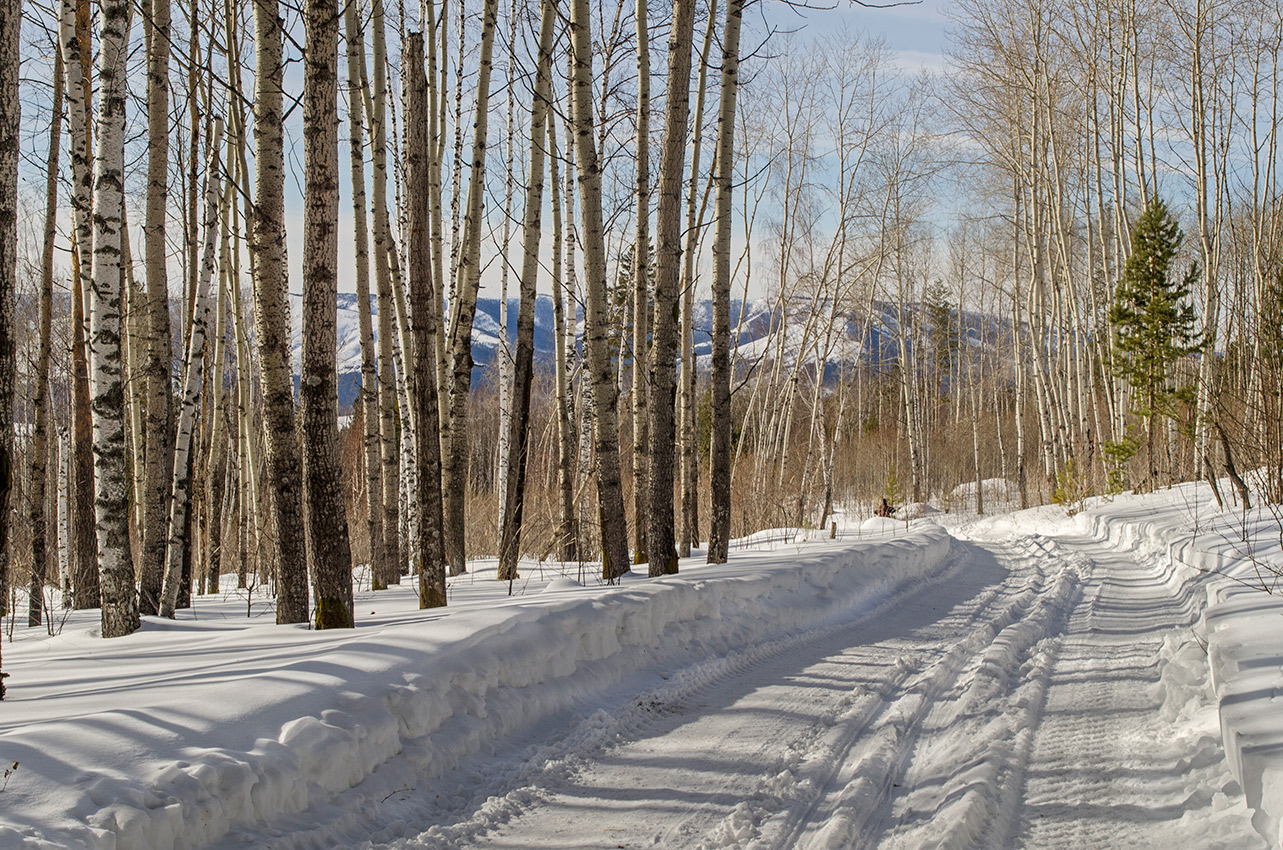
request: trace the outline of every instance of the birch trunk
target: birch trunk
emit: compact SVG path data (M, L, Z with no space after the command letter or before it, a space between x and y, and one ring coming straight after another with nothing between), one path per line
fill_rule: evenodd
M650 269L650 174L649 157L650 77L648 17L647 0L636 0L637 69L638 81L635 154L636 186L636 223L633 278L633 379L632 384L633 412L634 564L647 563L646 526L645 518L649 515L649 425L647 371L651 313L649 293Z
M12 427L17 366L14 317L16 296L17 244L17 179L21 122L21 104L19 96L20 38L22 13L21 0L5 0L0 5L0 423L5 423L0 434L0 594L0 616L8 611L10 568L10 509L14 484L13 431ZM0 700L4 697L4 675L0 673Z
M49 445L48 383L51 354L51 323L54 249L57 237L57 208L63 85L61 52L55 55L53 100L46 173L45 218L42 249L38 328L39 339L32 399L34 426L29 462L29 518L31 541L31 566L28 626L39 627L43 619L44 595L49 557L48 533L47 488Z
M435 360L436 313L432 273L430 200L428 190L431 171L430 141L425 137L428 126L427 81L424 70L424 46L422 33L410 33L407 38L405 60L408 64L406 97L408 250L413 328L413 351L402 352L407 362L414 364L412 383L418 423L416 453L418 468L419 531L421 538L418 545L419 601L421 609L446 606L446 563L443 532L442 477L437 420L439 412L437 394Z
M354 627L351 557L337 435L337 381L336 360L338 172L337 161L337 72L338 4L332 0L307 0L304 11L306 37L303 108L304 132L304 205L302 349L300 393L304 517L309 569L313 579L316 629Z
M455 297L450 305L450 324L451 366L448 420L445 424L443 479L446 554L452 576L466 572L465 536L468 459L467 412L472 374L471 335L480 281L480 251L483 225L482 213L493 44L497 15L497 0L484 0L471 164L462 238L455 278Z
M549 154L549 179L551 183L553 228L552 271L554 332L555 399L557 423L557 475L559 508L555 541L559 557L564 563L577 557L574 500L575 427L570 390L569 358L567 343L562 253L564 246L562 230L563 214L555 118L546 122Z
M709 5L705 34L700 55L690 172L686 202L686 227L681 289L682 299L681 340L680 421L681 473L681 527L678 539L678 553L680 557L690 557L692 542L698 545L698 477L695 403L697 372L693 349L695 290L695 255L702 229L703 205L697 210L697 191L708 71L717 15L717 2L713 0Z
M93 286L91 294L90 337L95 495L99 574L102 597L101 631L104 638L117 637L134 632L140 624L129 535L128 482L124 438L124 401L121 371L121 228L123 205L124 134L127 80L126 75L131 8L127 0L106 0L102 3L98 74L100 90L97 150L94 165Z
M373 332L369 278L369 230L367 222L364 156L365 133L361 90L364 73L364 36L359 24L356 3L347 3L344 10L348 95L350 170L353 212L355 277L361 352L361 396L364 415L363 451L365 483L366 523L369 542L370 569L373 589L385 589L392 581L391 570L385 558L382 527L383 507L379 398L376 367L377 353Z
M160 616L172 619L177 605L182 576L184 552L190 544L187 534L191 495L190 466L194 425L200 393L204 382L204 365L206 338L210 308L209 290L215 263L215 247L218 237L218 213L221 187L219 153L222 144L223 124L222 119L216 119L208 154L206 173L203 246L200 271L195 295L192 326L187 336L187 354L185 358L180 412L175 444L175 453L169 526L170 531L162 596L159 611Z
M579 177L586 282L586 345L592 395L592 427L598 490L603 578L612 581L628 570L628 537L619 470L617 395L612 375L609 339L605 246L601 204L601 174L594 134L591 43L588 0L573 0L570 24L573 65L572 90L575 158Z
M86 304L92 285L92 184L90 122L86 97L90 41L88 0L62 0L60 23L60 38L64 64L72 173L71 198L75 239L73 255L71 354L73 410L70 461L70 537L69 541L74 607L78 609L98 607L100 603L94 513L93 463L86 330Z
M308 579L304 525L301 460L294 418L293 383L289 346L291 338L283 213L284 168L282 94L283 69L282 46L283 33L277 0L254 0L256 65L254 102L255 172L255 200L251 249L253 254L254 312L262 394L267 471L274 517L274 559L277 566L277 623L305 622L308 618Z
M511 424L508 488L504 494L505 504L498 573L499 580L516 579L524 513L529 439L529 414L534 372L534 312L536 299L541 235L545 163L545 149L551 88L553 39L557 15L556 0L542 0L535 90L531 111L528 177L523 224L523 252L513 394L515 402Z
M723 39L722 71L716 147L714 163L716 192L713 253L712 299L713 303L711 372L712 416L710 487L711 512L709 542L707 559L709 563L725 563L728 556L731 513L732 430L733 426L730 392L731 369L730 354L730 306L731 284L730 256L732 220L734 133L739 61L738 52L744 0L728 0Z
M647 541L650 576L677 573L677 554L674 543L674 501L676 360L678 352L677 325L680 307L682 187L685 165L690 76L695 0L675 0L669 49L664 142L661 157L657 214L657 236L654 319L649 408L650 481Z
M514 92L516 83L516 30L517 10L515 0L509 0L509 25L506 140L505 192L503 214L503 230L500 261L499 344L497 353L499 370L499 417L496 488L500 508L498 530L502 539L506 523L507 497L509 486L513 391L513 353L509 345L509 320L508 303L512 204L514 189L515 130L514 126L515 106ZM543 177L540 173L537 178L542 182ZM500 547L500 559L504 550ZM524 279L521 284L524 291ZM531 179L536 179L532 172Z
M147 388L145 474L146 478L139 604L142 614L157 614L165 568L171 506L171 486L174 473L174 439L172 431L172 354L167 267L166 216L169 158L169 63L171 43L169 0L145 0L144 24L148 32L147 71L148 166L146 216L144 231L147 277L148 350L144 367Z

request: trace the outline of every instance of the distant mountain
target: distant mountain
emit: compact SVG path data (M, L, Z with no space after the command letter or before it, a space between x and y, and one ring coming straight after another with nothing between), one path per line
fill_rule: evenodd
M826 375L834 377L842 359L873 365L895 362L899 355L899 314L893 304L876 302L863 340L857 340L864 318L846 312L841 336L825 366ZM776 322L776 299L757 299L749 301L733 300L731 307L732 334L738 344L737 356L741 363L771 358L775 347L771 331ZM340 410L349 410L359 388L361 359L357 296L351 293L338 294L337 353ZM473 386L479 386L500 345L499 298L480 298L472 332L474 368ZM552 297L545 295L536 300L534 345L536 362L550 362L554 355ZM968 311L962 317L968 346L978 346L983 335L989 341L1010 333L1008 322ZM711 300L696 301L694 353L704 367L711 355ZM789 304L790 321L784 348L787 357L796 357L802 338L805 311L812 309L810 301L795 300ZM293 363L297 384L302 342L301 295L292 293ZM509 299L509 342L515 346L518 299ZM915 320L922 315L922 305L914 304L906 308ZM582 339L583 317L577 314L577 335ZM372 298L373 315L377 316L377 306Z

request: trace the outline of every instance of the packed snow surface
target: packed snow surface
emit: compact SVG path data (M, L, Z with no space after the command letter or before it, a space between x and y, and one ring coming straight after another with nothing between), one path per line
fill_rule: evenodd
M11 695L0 710L0 763L19 763L0 795L0 848L423 848L1261 847L1276 846L1283 799L1283 734L1271 702L1283 676L1283 608L1242 580L1279 552L1268 513L1251 514L1254 563L1244 558L1244 513L1231 525L1197 486L1096 505L1073 518L1053 507L990 518L877 519L844 526L837 540L784 529L737 542L728 566L683 561L678 576L602 584L591 565L526 563L511 590L485 561L451 581L449 608L418 612L412 586L357 594L357 629L322 633L275 625L264 597L237 590L197 602L174 622L151 618L131 637L102 641L90 612L73 613L56 636L18 627L4 655Z

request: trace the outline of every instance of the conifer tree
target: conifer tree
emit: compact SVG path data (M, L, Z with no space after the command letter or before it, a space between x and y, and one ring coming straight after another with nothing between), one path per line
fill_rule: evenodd
M1176 367L1181 359L1202 350L1202 341L1195 329L1195 315L1190 294L1199 277L1199 267L1193 263L1183 276L1174 274L1173 265L1184 235L1163 201L1156 198L1148 204L1133 228L1132 249L1108 316L1116 335L1115 374L1129 384L1135 393L1133 411L1145 423L1148 459L1146 486L1153 487L1156 475L1154 452L1154 418L1160 416L1175 417L1179 401L1192 402L1192 387L1181 383Z

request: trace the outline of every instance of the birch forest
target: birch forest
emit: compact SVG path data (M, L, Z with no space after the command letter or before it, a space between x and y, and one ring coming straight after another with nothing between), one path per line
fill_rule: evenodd
M397 0L0 0L0 407L0 608L6 628L56 629L63 608L100 608L106 639L235 588L270 594L278 623L355 626L354 591L412 582L423 609L448 604L449 583L477 559L497 559L505 581L545 560L577 561L604 583L631 569L666 576L691 554L722 564L743 536L768 529L827 529L835 514L867 516L883 503L903 516L920 503L977 513L1207 479L1225 504L1283 500L1283 201L1280 145L1283 13L1276 0L956 0L942 69L912 69L864 29L806 29L807 9L781 0ZM882 9L859 4L854 18L874 22Z

